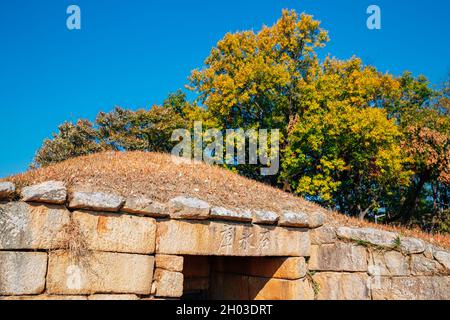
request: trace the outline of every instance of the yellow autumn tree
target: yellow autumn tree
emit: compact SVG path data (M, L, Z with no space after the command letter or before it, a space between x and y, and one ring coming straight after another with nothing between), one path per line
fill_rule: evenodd
M190 88L199 93L199 98L208 108L209 112L225 127L235 127L262 126L266 128L279 127L293 119L298 107L296 89L300 84L311 66L317 63L315 48L324 46L328 39L327 32L320 28L320 22L314 20L312 16L304 14L300 16L294 11L283 10L281 19L271 27L264 26L260 32L246 31L226 35L212 50L210 55L205 61L205 67L200 70L194 70L190 78Z
M275 179L265 178L267 182L279 184L296 193L362 218L383 206L383 200L391 188L408 184L410 172L404 169L404 164L407 160L401 153L400 143L401 133L393 119L389 119L385 108L400 97L400 83L390 75L381 74L374 67L364 66L357 57L345 62L329 58L321 64L317 57L317 50L325 45L328 40L327 32L320 27L320 22L308 15L284 10L280 19L273 26L264 26L259 32L247 31L227 34L212 50L202 69L193 71L190 80L190 88L198 92L200 100L224 128L234 127L255 128L276 128L281 130L282 171ZM253 177L252 168L244 167L239 172Z

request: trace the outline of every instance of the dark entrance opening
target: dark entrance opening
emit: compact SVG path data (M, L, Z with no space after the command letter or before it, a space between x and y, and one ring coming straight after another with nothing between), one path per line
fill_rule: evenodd
M273 286L268 285L269 281L273 279L272 277L282 265L285 258L231 257L196 256L184 256L184 294L182 299L187 300L253 300L259 297L264 288L273 291ZM282 280L274 279L278 283Z

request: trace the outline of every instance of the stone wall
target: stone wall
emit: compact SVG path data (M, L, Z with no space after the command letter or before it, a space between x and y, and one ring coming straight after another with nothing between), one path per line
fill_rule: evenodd
M68 191L63 183L52 181L22 189L19 196L11 183L0 183L0 299L13 300L61 300L65 299L88 300L120 300L188 298L219 299L296 299L450 299L450 252L414 238L406 238L394 233L379 230L342 227L337 228L327 224L327 217L320 213L250 211L244 209L216 208L201 200L181 196L163 204L141 197L126 199L116 195L76 190Z

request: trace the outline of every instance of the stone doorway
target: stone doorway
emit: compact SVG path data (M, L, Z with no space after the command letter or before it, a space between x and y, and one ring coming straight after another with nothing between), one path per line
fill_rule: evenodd
M311 291L306 277L305 258L267 257L226 257L204 256L184 256L184 287L182 300L229 300L292 299L304 297L306 292Z

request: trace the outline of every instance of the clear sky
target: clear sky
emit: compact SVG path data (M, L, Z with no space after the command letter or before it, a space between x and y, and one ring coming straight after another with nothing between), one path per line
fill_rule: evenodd
M271 25L278 19L284 7L315 15L330 32L331 42L321 52L321 56L328 54L343 59L356 55L383 71L399 75L405 70L426 75L436 86L443 81L450 70L450 0L414 0L228 0L224 1L204 0L44 0L2 0L0 4L0 177L26 170L42 141L56 131L58 125L67 120L75 121L80 118L94 119L98 111L108 111L117 105L127 108L149 107L164 100L168 93L184 86L191 70L200 67L210 50L225 33L250 29L259 30L263 24ZM383 29L372 31L366 28L366 8L373 3L381 7ZM82 12L82 30L70 31L66 28L66 8L72 4L78 5Z

